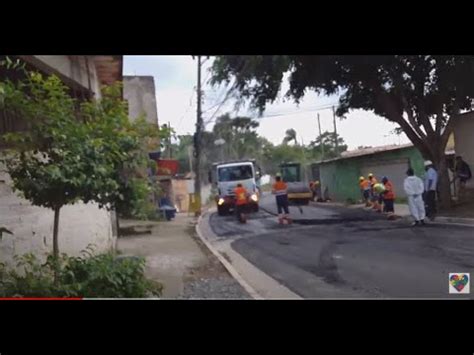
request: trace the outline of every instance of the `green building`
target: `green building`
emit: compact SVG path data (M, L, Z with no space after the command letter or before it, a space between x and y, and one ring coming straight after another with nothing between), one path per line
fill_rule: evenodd
M406 172L409 167L413 168L417 176L423 178L424 174L424 168L423 159L419 151L411 144L396 145L367 148L342 153L340 157L315 163L311 167L313 180L319 180L321 184L321 192L327 191L330 199L341 202L356 202L361 199L361 194L359 186L359 176L366 176L372 172L380 183L383 176L387 176L392 182L394 186L396 197L402 199L406 197L403 188L403 182L406 176Z

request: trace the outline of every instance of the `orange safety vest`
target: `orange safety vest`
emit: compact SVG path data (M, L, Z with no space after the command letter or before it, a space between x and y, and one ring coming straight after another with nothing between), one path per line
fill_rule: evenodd
M394 200L395 198L395 194L394 192L392 183L389 181L388 181L383 185L385 186L385 190L387 191L384 195L384 199L390 200Z
M369 187L369 182L368 180L364 180L359 183L361 184L359 184L361 189L363 190L367 190Z
M247 190L243 187L236 187L234 190L235 195L236 199L236 205L242 205L247 203Z
M285 182L281 181L277 182L275 182L272 187L273 187L274 192L277 196L280 195L286 195L287 193L287 185Z

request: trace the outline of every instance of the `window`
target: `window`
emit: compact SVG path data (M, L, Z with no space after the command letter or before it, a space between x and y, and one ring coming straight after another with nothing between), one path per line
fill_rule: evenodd
M281 168L282 178L284 181L289 182L295 182L300 181L299 166L297 165L288 165L290 166L285 166Z
M247 179L251 179L253 176L252 168L251 165L243 165L241 166L223 167L218 169L218 174L219 180L224 182L229 181L234 181Z

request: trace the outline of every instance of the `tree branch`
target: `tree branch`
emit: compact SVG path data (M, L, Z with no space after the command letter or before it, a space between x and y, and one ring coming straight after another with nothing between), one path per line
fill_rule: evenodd
M425 140L416 133L414 129L408 123L398 111L396 105L387 93L383 92L383 90L379 86L374 88L375 90L375 97L376 101L384 110L387 114L387 118L392 121L399 124L402 129L411 141L420 151L424 156L433 156L433 152L431 148L426 139Z
M418 103L419 111L418 118L421 123L423 126L427 135L428 139L436 134L432 126L431 122L430 122L423 103L419 99L419 105Z
M413 114L413 110L410 108L404 95L402 93L402 100L404 107L405 111L407 114L408 120L412 127L415 131L420 137L420 138L424 140L428 138L427 137L425 133L420 129L419 125L416 121Z

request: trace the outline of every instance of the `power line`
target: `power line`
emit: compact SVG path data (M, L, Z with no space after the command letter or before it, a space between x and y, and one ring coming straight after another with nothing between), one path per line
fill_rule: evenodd
M232 92L232 86L226 93L226 94L223 100L219 103L217 108L211 117L205 121L205 125L206 125L213 122L214 117L215 117L223 105L229 98Z
M273 117L289 115L294 114L310 112L316 112L325 110L330 109L337 103L331 103L333 104L329 104L316 107L299 110L297 110L286 112L277 113L273 114L263 115L262 118Z
M330 104L329 104L316 107L312 109L298 110L286 112L272 114L266 115L261 116L260 118L267 118L284 116L302 113L316 112L325 110L330 109L336 104L334 103ZM207 124L214 122L216 120L212 120L212 116L210 119L206 121L206 125ZM256 118L258 117L253 117Z
M184 114L183 114L179 120L179 122L176 128L177 131L180 127L183 119L189 111L193 106L193 102L192 102L196 89L194 86L193 89L190 99L190 103L187 109Z
M179 122L176 128L177 131L180 128L182 121L187 114L188 114L190 110L193 106L193 101L194 95L196 91L196 87L193 87L193 90L189 102L190 100L190 103L187 109L184 114L180 117ZM208 73L205 79L204 78L204 82L208 79L211 73L211 71L208 71ZM202 60L201 67L208 59L207 57L203 62Z

